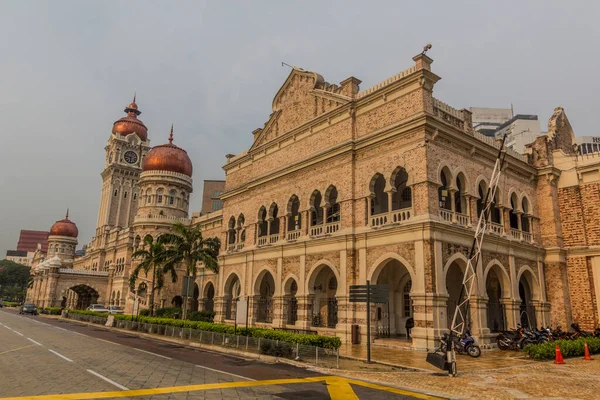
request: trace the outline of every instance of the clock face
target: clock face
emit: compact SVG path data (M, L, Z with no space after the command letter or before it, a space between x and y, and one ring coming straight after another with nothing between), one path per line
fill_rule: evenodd
M138 157L136 153L132 151L128 151L124 153L124 159L127 163L132 164L136 163L138 159Z

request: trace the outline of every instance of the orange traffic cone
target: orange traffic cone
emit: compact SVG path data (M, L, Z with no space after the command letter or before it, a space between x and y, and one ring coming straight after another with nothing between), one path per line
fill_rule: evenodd
M586 341L584 341L584 360L593 360L593 358L591 358L588 345Z
M555 350L556 354L555 360L554 364L565 364L563 357L560 350L559 346L557 345Z

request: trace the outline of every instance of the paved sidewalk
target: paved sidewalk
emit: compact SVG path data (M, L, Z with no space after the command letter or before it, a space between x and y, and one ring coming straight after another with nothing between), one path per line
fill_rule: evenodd
M566 359L566 365L555 365L551 362L538 362L520 366L481 371L463 371L456 377L450 377L441 373L419 372L394 372L343 370L316 369L320 372L327 374L334 374L349 378L364 380L386 385L402 387L434 394L443 394L451 398L472 399L576 399L588 400L600 398L600 358L593 361L585 361L581 359ZM459 359L459 369L462 364Z

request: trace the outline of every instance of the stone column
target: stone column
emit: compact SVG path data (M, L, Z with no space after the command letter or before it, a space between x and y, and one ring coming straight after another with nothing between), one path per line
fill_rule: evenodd
M298 303L298 317L296 325L299 329L308 330L312 330L312 306L314 298L314 295L306 295L297 297Z
M451 205L452 218L452 222L455 223L457 222L456 213L456 208L455 199L457 191L454 189L449 189Z
M499 300L504 306L505 315L506 319L506 329L516 328L519 323L520 325L520 301L512 299L507 298L503 298Z
M224 296L214 297L214 308L215 314L214 321L217 322L223 323L225 320L225 306L230 297Z
M471 327L471 332L474 337L483 343L485 337L490 335L490 330L487 324L487 311L488 299L486 298L474 295L469 299L469 307Z
M284 296L273 296L272 300L273 308L273 315L272 326L273 328L280 327L284 327L284 312L283 314Z

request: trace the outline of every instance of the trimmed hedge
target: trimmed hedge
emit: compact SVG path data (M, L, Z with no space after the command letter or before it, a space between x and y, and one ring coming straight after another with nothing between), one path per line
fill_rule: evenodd
M92 311L82 310L70 310L70 309L67 311L71 314L87 315L103 317L106 317L110 314L106 313L96 312ZM129 318L131 318L130 315Z
M160 308L155 310L155 316L159 318L170 318L177 319L181 317L182 313L182 309L178 307L171 307L169 308Z
M214 320L215 312L201 311L191 311L188 316L188 320L193 321L213 322Z
M559 347L564 358L565 357L580 357L584 355L584 342L587 342L591 354L596 354L600 353L600 338L589 337L587 338L580 338L576 340L558 340L547 343L528 345L524 347L524 351L532 358L536 360L550 360L555 358L555 351L557 344Z
M269 329L257 328L239 328L235 331L234 326L200 321L186 321L178 319L140 316L135 319L143 323L170 326L191 328L205 331L240 335L258 338L263 338L272 340L331 349L338 349L342 344L340 338L333 336L325 336L309 334L299 334ZM71 310L70 313L86 315L90 315L106 317L107 314L88 311ZM267 355L273 352L287 354L287 349L282 347L275 349L264 349ZM114 315L115 319L120 320L131 320L131 316L127 315Z
M20 303L18 302L4 301L3 304L6 307L16 307L20 306Z
M53 315L61 315L61 308L53 307L47 307L49 308L44 308L40 309L40 313L44 314Z
M190 311L188 314L188 321L196 321L213 322L215 314L214 312L196 311ZM177 319L181 318L181 308L162 308L155 310L155 317L162 318L168 318ZM150 316L150 309L144 309L139 312L139 316Z

